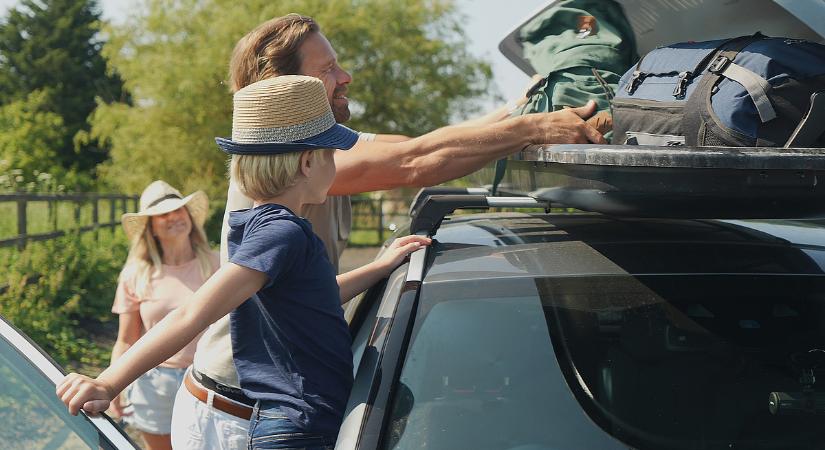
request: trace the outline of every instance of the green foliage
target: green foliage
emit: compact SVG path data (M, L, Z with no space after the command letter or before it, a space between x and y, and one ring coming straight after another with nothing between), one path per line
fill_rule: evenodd
M34 91L25 98L0 106L0 176L7 176L0 184L6 190L19 190L15 188L35 180L41 171L60 176L66 172L55 162L59 149L59 143L66 131L61 116L47 110L48 99L44 91Z
M350 87L353 115L349 125L360 130L387 133L421 134L477 111L475 102L487 93L491 72L488 65L470 57L452 0L284 0L276 2L261 0L143 0L135 15L123 25L106 30L110 38L103 51L134 97L134 104L100 104L92 117L91 137L111 146L111 160L100 169L106 180L123 192L139 192L152 180L161 178L186 191L205 189L213 198L226 195L225 155L217 149L213 137L229 135L231 128L231 96L226 84L229 56L236 42L261 22L294 11L314 17L337 50L342 65L352 73L354 80Z
M32 102L31 94L35 92L39 110L46 110L63 120L52 134L50 151L55 152L50 159L66 169L88 172L107 157L106 149L83 138L89 127L86 120L96 105L95 98L105 101L125 100L119 78L106 72L106 63L100 53L102 43L99 39L99 13L96 0L21 0L19 5L10 11L4 22L0 24L0 104L9 104L17 101ZM18 152L28 152L29 148L21 147ZM54 116L49 116L47 120L54 121Z
M76 234L45 242L30 244L23 252L7 254L0 264L0 283L8 287L0 295L0 314L28 335L60 364L76 368L88 365L101 367L107 359L111 349L94 343L91 333L103 323L115 319L110 310L119 272L128 251L126 241L119 229L117 233L102 231L98 242L93 233Z

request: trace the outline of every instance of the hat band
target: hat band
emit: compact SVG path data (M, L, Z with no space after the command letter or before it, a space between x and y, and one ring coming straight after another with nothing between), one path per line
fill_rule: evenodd
M329 129L335 125L335 119L330 109L326 113L312 120L296 125L281 127L259 128L243 128L233 126L232 136L232 140L238 143L248 144L271 143L285 143L298 141L312 137L321 133Z
M149 204L147 206L145 209L148 209L152 207L157 205L163 201L170 199L181 199L183 198L179 195L175 194L169 194L165 196L164 196L153 201Z

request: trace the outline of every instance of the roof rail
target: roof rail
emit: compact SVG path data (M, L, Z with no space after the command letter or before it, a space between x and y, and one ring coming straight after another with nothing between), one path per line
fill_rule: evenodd
M414 234L425 234L430 236L434 234L440 225L444 217L459 209L485 209L493 207L524 208L542 208L546 210L550 208L550 202L535 199L530 197L496 197L481 195L460 194L456 195L428 195L421 202L417 197L411 215L410 231Z

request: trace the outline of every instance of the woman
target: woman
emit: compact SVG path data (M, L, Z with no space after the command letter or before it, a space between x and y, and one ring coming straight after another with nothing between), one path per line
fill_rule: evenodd
M112 352L112 364L139 339L143 332L151 328L170 312L186 302L189 298L219 267L219 256L209 248L203 229L208 210L208 198L201 190L183 198L180 192L160 179L150 184L140 196L140 212L123 214L122 223L131 246L127 261L121 273L112 311L119 315L118 337ZM135 381L128 392L128 399L134 408L128 420L141 433L148 450L170 449L171 415L175 395L182 382L186 368L192 363L197 338L180 351ZM112 402L113 414L123 416L124 401L119 397Z

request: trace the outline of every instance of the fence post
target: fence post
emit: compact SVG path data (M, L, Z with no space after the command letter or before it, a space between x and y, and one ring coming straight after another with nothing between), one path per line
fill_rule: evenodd
M109 209L110 215L108 227L114 232L116 228L115 219L116 198L113 196L109 198L110 207Z
M58 223L57 222L57 201L51 198L48 202L48 219L52 226L52 231L56 231Z
M384 239L384 231L383 208L383 195L380 195L378 199L378 225L379 245L383 245Z
M79 229L81 225L81 211L82 205L83 203L81 199L77 199L75 202L74 215L75 224L75 228Z
M18 235L21 239L18 243L18 247L21 251L26 247L27 227L27 200L24 198L17 201L17 221Z
M96 194L91 194L90 196L92 200L93 205L92 214L92 224L95 234L95 240L99 241L100 237L99 228L99 205L98 207L99 199Z

